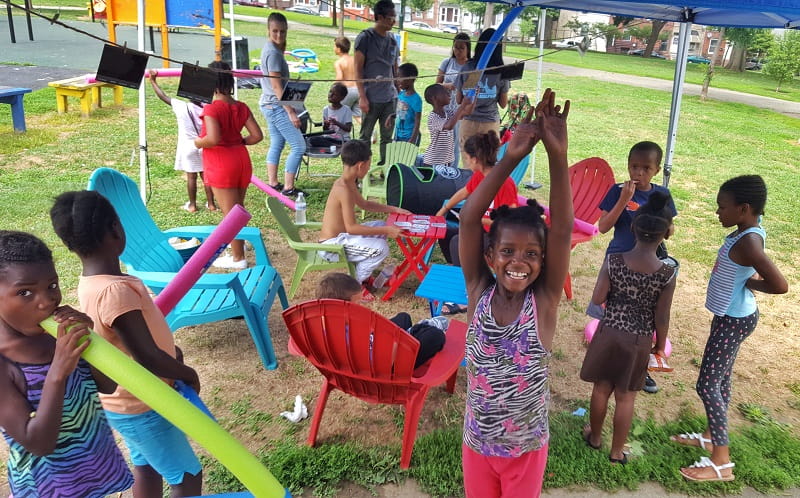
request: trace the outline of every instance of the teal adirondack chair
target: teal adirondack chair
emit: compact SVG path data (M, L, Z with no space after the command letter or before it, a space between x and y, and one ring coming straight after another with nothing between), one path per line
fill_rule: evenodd
M269 330L267 317L277 294L284 309L288 307L288 301L280 276L271 265L259 229L245 226L236 237L249 241L253 246L256 257L256 265L241 271L222 274L204 274L165 318L171 329L240 317L244 317L262 362L267 369L278 368ZM98 168L90 177L88 189L97 191L107 198L116 210L126 234L126 248L120 257L128 273L139 278L156 294L160 293L183 266L184 260L167 240L174 236L187 238L195 237L202 241L210 235L215 226L190 226L171 229L163 232L157 227L141 199L137 185L124 174L110 168Z
M347 261L346 254L342 245L303 242L299 232L299 227L292 221L286 208L276 197L266 196L266 202L267 208L278 223L278 228L286 238L288 245L297 253L297 262L289 291L289 297L293 298L304 276L308 271L323 270L347 269L351 276L356 277L354 264ZM319 251L325 251L338 254L338 261L331 263L320 256ZM302 228L318 229L322 227L320 222L307 222Z
M387 199L386 188L386 181L388 169L391 165L398 163L413 166L419 153L419 147L409 142L392 142L386 145L386 157L384 165L371 167L369 171L362 181L361 186L361 194L364 199L371 197L385 204ZM362 209L362 220L365 213Z

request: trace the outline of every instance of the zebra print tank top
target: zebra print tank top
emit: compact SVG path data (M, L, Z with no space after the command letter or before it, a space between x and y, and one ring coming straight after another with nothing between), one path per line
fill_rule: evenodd
M514 457L543 447L549 440L548 408L550 397L548 381L548 366L550 354L541 343L538 336L536 306L532 290L527 291L521 312L516 321L506 326L500 326L495 323L491 308L491 301L496 287L495 283L486 289L479 299L468 331L466 356L467 362L467 397L463 443L484 456Z
M97 396L97 391L88 362L81 360L68 379L66 385L61 426L54 452L46 456L35 456L3 431L3 435L10 448L8 464L8 480L14 498L46 498L65 497L98 498L129 489L133 484L133 478L115 442ZM16 364L24 375L27 386L27 396L33 412L38 408L44 383L51 364Z

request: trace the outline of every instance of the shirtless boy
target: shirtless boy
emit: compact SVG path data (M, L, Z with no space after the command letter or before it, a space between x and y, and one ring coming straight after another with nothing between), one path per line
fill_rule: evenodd
M347 95L341 104L351 109L353 118L356 123L360 124L362 112L359 103L359 95L355 80L357 80L353 57L350 55L351 41L346 37L342 36L334 39L334 53L339 57L334 63L336 81L346 85L348 91Z
M412 214L408 211L398 207L390 206L364 199L358 190L357 182L365 177L371 165L371 149L369 144L360 140L351 140L343 145L340 157L343 163L343 173L334 182L325 205L319 242L326 244L340 244L344 246L348 261L355 263L357 280L362 283L362 300L368 301L375 300L368 287L372 273L390 253L386 237L397 238L402 230L394 225L388 226L382 221L373 221L362 224L356 223L355 210L356 206L367 211L382 213ZM330 261L336 260L338 255L326 252L321 256Z

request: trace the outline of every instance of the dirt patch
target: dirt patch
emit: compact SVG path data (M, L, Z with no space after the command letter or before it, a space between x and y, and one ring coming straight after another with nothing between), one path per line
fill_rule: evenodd
M321 375L303 359L290 356L287 350L288 335L277 302L269 316L269 326L279 365L276 371L264 371L244 320L233 320L180 329L175 340L184 351L188 363L197 369L203 382L202 396L225 426L253 452L261 450L274 440L292 436L302 445L308 433L308 421L293 425L280 418L279 412L291 409L296 395L301 395L312 413L321 384ZM797 428L800 417L796 397L787 386L800 384L800 351L792 326L798 322L798 291L792 290L788 296L759 296L761 319L755 335L744 343L734 370L734 392L730 418L734 427L744 421L734 406L740 402L756 403L765 407L780 421ZM703 265L683 262L673 306L670 336L674 349L670 362L676 372L656 376L662 391L654 395L641 394L636 401L637 415L663 421L674 419L682 408L687 406L702 414L702 406L693 389L710 323L710 316L703 306L709 269ZM580 380L578 374L585 352L583 329L588 320L582 311L589 299L607 240L600 238L575 249L571 263L574 300L561 302L559 329L554 341L551 381L555 409L566 409L575 402L585 402L590 397L591 385ZM330 397L318 440L319 444L338 441L352 441L367 445L400 444L403 418L402 408L367 404L335 391ZM461 375L454 395L450 396L440 389L432 389L420 418L419 435L444 426L460 425L465 393L464 379ZM412 295L419 282L411 276L390 302L377 301L370 306L386 316L406 310L417 320L428 315L427 302ZM264 237L270 249L270 258L288 286L294 269L296 254L280 242L283 238L275 231L267 229ZM378 497L424 496L413 483L380 488ZM312 298L317 283L324 273L312 272L307 275L293 301L298 302ZM339 496L374 496L359 486L344 486ZM568 492L560 494L554 491L554 496L585 494ZM5 459L6 450L5 446L0 451L0 458ZM456 319L464 320L466 315L456 315Z

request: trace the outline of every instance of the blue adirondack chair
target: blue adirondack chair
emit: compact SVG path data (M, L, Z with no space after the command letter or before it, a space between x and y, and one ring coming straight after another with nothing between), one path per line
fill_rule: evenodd
M284 310L289 306L281 278L271 264L259 229L245 226L236 237L251 242L256 256L256 266L240 271L222 274L204 274L165 318L172 331L182 327L240 317L244 317L264 366L268 369L278 368L268 325L267 317L277 294ZM167 242L170 237L195 237L202 241L209 236L215 226L192 226L175 228L163 232L157 227L141 199L137 185L128 176L109 168L98 168L90 177L88 189L97 191L107 198L116 210L126 234L126 247L120 258L125 265L128 273L141 279L156 295L162 291L184 264L183 257Z

